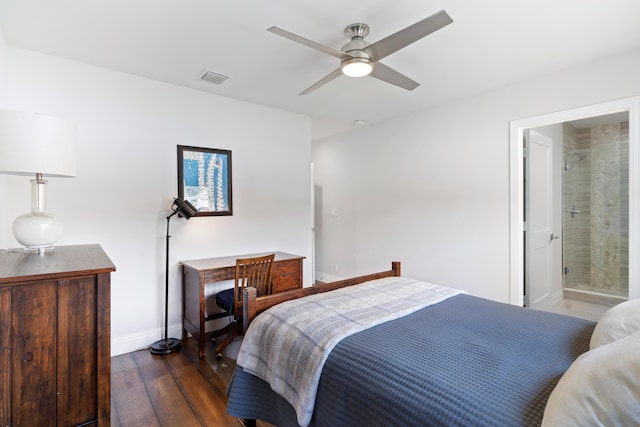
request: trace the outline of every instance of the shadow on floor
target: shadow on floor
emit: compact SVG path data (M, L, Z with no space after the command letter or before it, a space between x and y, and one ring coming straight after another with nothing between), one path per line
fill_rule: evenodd
M191 336L187 341L186 345L183 343L183 349L188 355L191 360L198 366L200 370L206 378L210 378L213 373L223 381L226 387L229 383L236 365L236 359L242 340L241 338L236 339L224 352L221 360L216 359L214 345L208 342L205 349L205 359L200 360L198 357L197 344L196 340Z

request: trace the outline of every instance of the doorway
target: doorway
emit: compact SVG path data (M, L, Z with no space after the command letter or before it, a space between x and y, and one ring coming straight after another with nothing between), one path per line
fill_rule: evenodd
M511 159L510 184L510 220L511 224L510 277L511 288L510 303L524 306L524 288L525 266L527 262L525 247L525 202L524 185L525 165L523 161L524 148L522 143L526 130L550 125L617 113L628 113L629 156L628 161L628 196L629 204L623 208L628 212L628 280L628 297L631 299L640 297L640 285L638 279L638 271L639 237L638 233L639 219L639 197L638 180L640 163L638 159L638 131L640 98L636 97L568 110L510 122L510 155Z
M563 202L562 214L563 224L563 287L566 295L571 295L577 298L590 298L597 301L598 297L621 301L628 299L628 271L629 175L629 135L628 112L574 121L563 124L564 136L562 148L563 164L562 170Z

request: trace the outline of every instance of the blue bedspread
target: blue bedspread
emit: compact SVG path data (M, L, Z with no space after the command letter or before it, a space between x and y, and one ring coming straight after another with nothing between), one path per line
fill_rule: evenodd
M352 335L339 343L326 361L319 384L312 426L323 427L356 426L533 426L540 424L547 398L560 377L578 355L587 351L594 323L570 317L516 307L466 295L459 295L407 316ZM280 427L297 426L295 412L284 400L270 390L269 384L238 369L230 385L227 413L240 418L261 419Z

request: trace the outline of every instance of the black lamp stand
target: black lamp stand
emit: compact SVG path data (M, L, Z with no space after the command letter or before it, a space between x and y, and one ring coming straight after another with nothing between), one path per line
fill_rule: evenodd
M164 338L153 343L150 349L151 353L155 355L167 355L179 350L181 347L181 340L174 338L168 338L168 309L169 287L169 243L170 239L169 228L170 220L175 214L179 213L188 220L192 216L198 211L188 201L175 198L173 206L176 206L175 210L166 218L166 248L165 271L165 319Z

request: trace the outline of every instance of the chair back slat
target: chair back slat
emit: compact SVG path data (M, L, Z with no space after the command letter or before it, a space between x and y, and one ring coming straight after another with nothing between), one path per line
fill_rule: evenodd
M265 256L250 258L236 259L234 298L235 304L234 304L237 317L242 315L243 293L243 289L247 287L255 287L259 296L271 294L272 283L272 268L275 254L271 254Z

